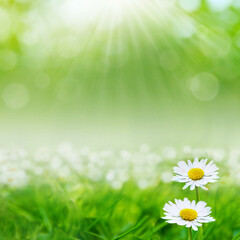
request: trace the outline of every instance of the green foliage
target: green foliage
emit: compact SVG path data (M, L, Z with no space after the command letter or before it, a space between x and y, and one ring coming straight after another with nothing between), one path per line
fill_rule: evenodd
M22 189L8 190L1 196L0 217L0 240L21 240L25 239L36 240L96 240L100 239L113 240L123 239L128 240L168 240L172 239L185 240L187 236L187 229L180 226L168 224L162 219L164 203L175 198L183 198L187 196L191 199L195 199L195 193L189 190L183 191L179 188L179 184L171 184L161 183L155 188L149 188L145 190L140 190L131 182L125 184L121 190L114 190L104 184L96 183L81 187L73 192L69 189L56 183L50 183L46 181L45 183L29 185ZM230 186L224 186L217 189L209 191L200 191L201 196L211 206L213 211L212 216L216 218L216 222L204 225L204 239L212 240L215 239L239 239L239 233L240 227L238 219L240 214L239 203L239 188ZM192 236L196 239L196 233Z

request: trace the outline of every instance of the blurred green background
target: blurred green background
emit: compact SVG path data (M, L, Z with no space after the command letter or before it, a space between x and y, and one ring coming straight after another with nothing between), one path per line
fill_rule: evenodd
M52 0L46 1L34 0L0 0L0 144L33 144L46 143L50 144L61 141L68 141L94 145L137 144L145 142L152 144L186 144L206 146L237 146L239 142L239 132L240 100L239 96L240 54L240 2L236 0L147 0Z
M162 220L164 203L175 198L195 198L195 192L183 191L181 184L171 182L172 168L181 159L187 160L197 156L213 159L219 167L220 182L209 186L209 191L201 191L201 198L210 205L217 222L204 226L204 239L238 240L240 236L239 215L239 192L240 158L239 144L240 90L240 0L44 0L0 0L0 183L1 187L0 202L0 240L77 240L116 239L133 240L186 239L186 229L176 225L167 224ZM180 148L185 154L178 154ZM56 148L61 141L65 143Z

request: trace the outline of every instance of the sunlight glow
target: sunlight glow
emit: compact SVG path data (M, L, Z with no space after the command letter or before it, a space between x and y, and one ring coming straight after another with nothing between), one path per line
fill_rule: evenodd
M146 0L130 0L132 1L124 0L63 0L62 4L58 5L57 10L61 18L65 23L74 27L80 28L84 28L94 21L103 19L107 22L114 19L114 23L119 23L122 18L130 14L131 16L132 11L138 9L144 9L146 5L150 6L153 5L157 6L159 16L163 16L167 11L173 4L166 0L157 0L150 2Z

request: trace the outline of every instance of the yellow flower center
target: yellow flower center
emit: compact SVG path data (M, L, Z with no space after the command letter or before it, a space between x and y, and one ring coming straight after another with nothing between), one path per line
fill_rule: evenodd
M195 210L186 208L184 210L183 208L180 212L180 215L182 219L188 221L192 221L196 219L197 217L197 212Z
M194 180L198 180L202 179L204 175L204 171L202 169L198 168L193 168L189 170L188 175L190 179Z

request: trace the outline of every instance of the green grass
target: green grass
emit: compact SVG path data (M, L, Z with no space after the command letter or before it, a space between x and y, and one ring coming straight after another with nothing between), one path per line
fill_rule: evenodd
M195 192L181 189L182 185L177 183L170 183L168 184L160 182L157 187L141 190L131 181L125 184L121 190L114 190L102 182L96 183L86 182L82 185L77 183L74 187L67 182L59 181L51 181L46 179L37 182L33 182L29 185L21 189L9 190L11 189L2 189L0 209L0 240L23 240L27 239L36 240L96 240L100 239L113 240L121 239L138 240L142 239L151 240L168 240L176 239L183 240L187 239L187 229L183 227L166 223L161 217L163 214L163 207L164 203L175 198L182 198L187 197L190 199L195 199ZM200 190L201 199L207 202L212 208L212 216L217 219L215 223L204 224L204 240L229 239L240 240L240 224L239 220L240 212L239 204L240 200L239 191L239 187L226 185L217 186L207 191ZM195 232L192 239L196 239L196 234Z

